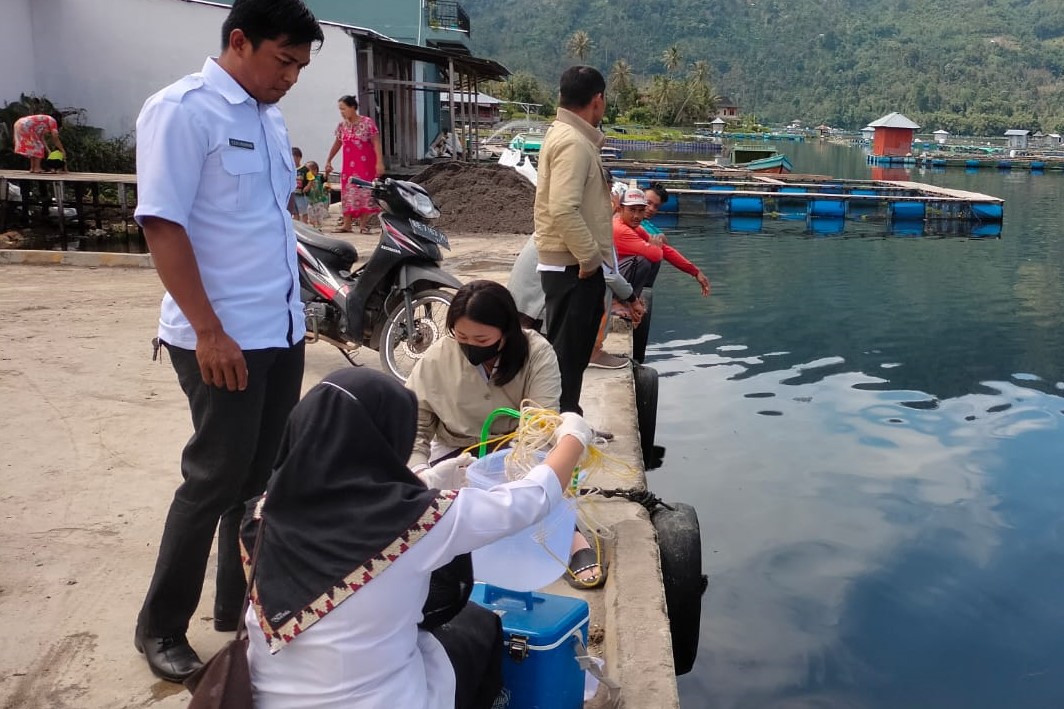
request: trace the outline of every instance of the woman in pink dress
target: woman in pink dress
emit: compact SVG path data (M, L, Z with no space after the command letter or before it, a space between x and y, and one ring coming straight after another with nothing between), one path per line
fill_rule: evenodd
M339 98L338 107L343 120L337 126L334 143L329 153L325 167L326 176L333 171L332 160L342 146L341 197L343 219L340 231L350 233L353 219L359 220L360 233L369 233L368 225L370 217L380 211L369 190L350 183L350 177L357 177L363 180L370 181L384 174L384 163L378 128L371 118L359 114L357 98L349 95Z
M14 152L30 159L30 173L42 173L42 160L47 157L49 151L47 141L51 141L55 149L63 153L65 158L66 152L59 137L59 125L57 119L51 115L37 114L22 117L16 121L13 127L14 147Z

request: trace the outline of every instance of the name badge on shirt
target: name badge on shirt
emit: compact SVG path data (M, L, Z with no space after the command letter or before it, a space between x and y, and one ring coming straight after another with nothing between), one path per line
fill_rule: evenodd
M230 146L243 149L254 150L254 142L242 140L231 138L228 141Z

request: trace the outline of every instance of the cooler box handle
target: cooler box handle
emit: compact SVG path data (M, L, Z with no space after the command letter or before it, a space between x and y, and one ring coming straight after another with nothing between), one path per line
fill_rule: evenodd
M515 600L524 603L526 612L533 610L534 604L534 593L530 591L526 592L516 591L488 584L485 584L484 595L484 602L487 604L492 604L498 600L503 599Z

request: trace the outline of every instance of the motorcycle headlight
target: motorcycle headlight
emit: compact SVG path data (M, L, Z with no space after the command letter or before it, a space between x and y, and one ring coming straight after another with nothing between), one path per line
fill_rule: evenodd
M439 217L440 213L431 200L426 194L418 192L414 194L414 205L417 212L422 216L426 218L435 218Z

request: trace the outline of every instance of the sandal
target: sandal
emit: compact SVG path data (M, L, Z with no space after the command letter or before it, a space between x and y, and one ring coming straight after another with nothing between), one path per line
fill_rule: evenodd
M586 547L576 551L571 557L565 577L570 586L577 589L584 590L599 588L604 585L606 578L607 566L603 558L601 565L594 550ZM597 567L601 569L599 573L586 580L579 578L579 574Z

